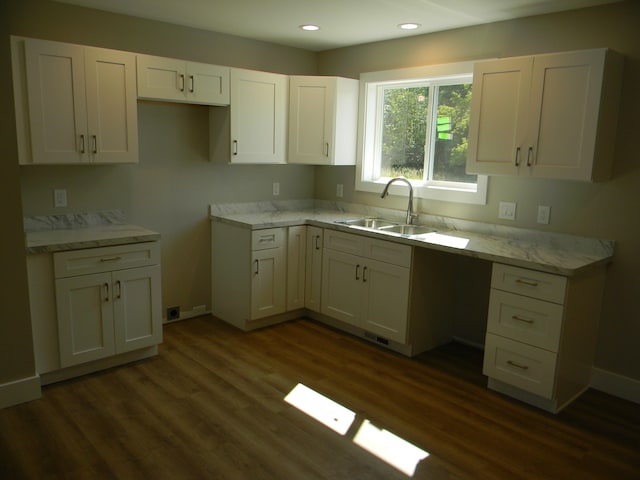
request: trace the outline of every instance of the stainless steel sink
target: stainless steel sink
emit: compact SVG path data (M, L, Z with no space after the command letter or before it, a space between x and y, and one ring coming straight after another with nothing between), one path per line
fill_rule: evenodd
M360 218L360 219L337 221L336 223L344 224L350 226L359 227L377 230L388 227L396 226L398 223L387 220L379 218Z
M427 226L407 224L403 224L401 225L396 225L381 227L379 229L380 232L388 232L411 236L412 235L419 235L436 231L432 228Z

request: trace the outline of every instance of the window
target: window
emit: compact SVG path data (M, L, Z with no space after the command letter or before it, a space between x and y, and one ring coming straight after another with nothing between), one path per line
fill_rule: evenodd
M356 189L378 193L391 178L401 176L411 181L416 197L468 203L486 203L487 176L468 175L465 171L468 142L468 134L472 89L472 63L457 64L369 73L361 74L361 122Z

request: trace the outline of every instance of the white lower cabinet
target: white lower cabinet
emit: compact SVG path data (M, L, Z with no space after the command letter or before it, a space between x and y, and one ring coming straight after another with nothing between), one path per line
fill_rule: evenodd
M550 411L557 412L589 387L594 357L599 315L604 284L604 270L599 268L573 278L494 263L492 275L487 325L483 371L489 378L489 387Z
M307 241L307 227L303 225L288 227L287 252L287 311L304 308L305 304L305 272Z
M331 230L325 230L322 275L322 289L321 312L328 316L364 330L377 336L403 344L407 342L408 309L410 282L411 248L409 246Z
M60 366L67 367L155 345L162 341L162 330L160 272L158 244L150 243L62 252L54 254L55 286Z
M285 229L278 228L252 232L252 242L253 246L252 255L251 290L251 320L285 312L286 302L286 282L285 255L284 251L285 239L284 235Z

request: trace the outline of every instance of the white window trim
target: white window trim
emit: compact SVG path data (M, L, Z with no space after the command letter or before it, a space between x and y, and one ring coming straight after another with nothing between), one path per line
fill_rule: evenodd
M375 181L367 180L373 178L374 160L367 162L363 161L365 153L372 156L374 151L376 111L369 106L376 104L377 87L381 84L388 83L414 82L442 77L452 77L466 75L473 71L473 62L462 62L457 63L362 73L360 77L360 98L356 170L356 190L377 193L381 192L389 179L379 179ZM484 175L477 175L477 184L473 185L462 183L451 186L450 182L445 185L439 185L437 181L426 184L414 183L414 195L419 198L461 203L478 204L486 204L488 184L488 177ZM391 194L406 194L402 185L394 186L389 190ZM371 126L365 130L365 125Z

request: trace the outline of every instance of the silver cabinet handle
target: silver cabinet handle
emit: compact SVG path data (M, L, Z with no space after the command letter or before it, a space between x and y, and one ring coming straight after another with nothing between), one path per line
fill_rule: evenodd
M517 368L523 370L528 370L529 366L520 364L514 361L510 360L508 360L507 363L509 365Z
M180 79L180 86L178 87L181 92L184 92L185 88L185 77L184 73L179 75Z
M80 136L80 153L83 154L85 153L85 136L86 135L82 134Z
M529 146L527 156L527 166L530 167L532 166L533 148L532 146Z
M321 236L317 235L315 237L315 248L316 250L320 250L319 243L320 237Z
M105 302L109 302L109 284L105 282L103 285L104 290L105 294L104 300Z
M325 156L329 157L329 144L327 141L325 144Z
M93 154L97 154L98 152L97 135L92 135L92 141L93 145L92 152Z
M193 93L194 93L195 87L195 82L194 75L190 75L190 92Z
M360 280L359 273L360 265L358 265L360 264L356 265L355 275L355 279L358 280Z
M516 278L516 283L523 285L534 287L540 286L539 285L539 283L535 281L523 279L518 278L517 280Z
M117 288L113 289L118 293L115 293L115 298L117 299L121 299L122 297L121 286L121 284L120 280L117 280L115 286Z
M257 259L255 260L254 261L254 274L257 275L259 274L259 260Z
M521 148L519 146L516 148L515 161L515 165L517 168L520 164L520 152Z
M238 155L238 142L237 140L233 140L233 155L236 156Z
M366 266L364 266L363 270L363 274L362 278L363 282L367 282L366 275L366 274L368 267Z
M113 262L121 260L121 257L119 256L115 256L117 257L110 257L102 258L99 260L101 263L108 262Z
M531 324L535 323L534 320L522 317L517 315L513 315L511 318L514 320L516 320L524 323Z

